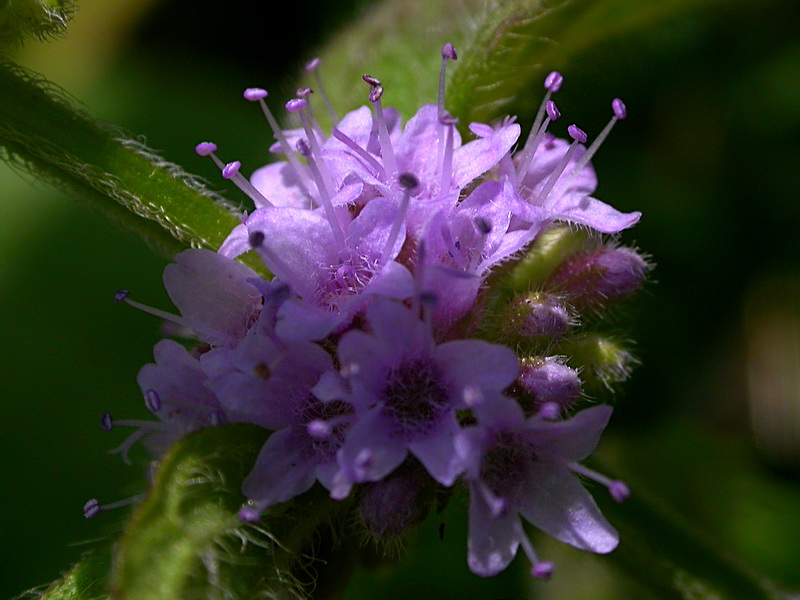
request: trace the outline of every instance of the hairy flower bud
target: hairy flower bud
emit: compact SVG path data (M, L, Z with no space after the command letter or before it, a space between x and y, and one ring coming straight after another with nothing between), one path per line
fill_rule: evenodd
M546 348L563 337L573 323L570 315L565 307L558 297L540 292L532 292L519 298L512 303L502 321L503 332L505 338L527 349Z
M591 309L599 310L618 300L628 297L641 287L650 268L646 260L635 250L631 248L603 245L594 249L570 256L550 277L546 283L547 287L565 294L573 306L579 310Z
M556 409L558 414L573 404L576 399L580 396L582 384L577 371L554 358L544 359L522 359L518 384L532 396L534 404L533 409L540 410L549 405Z

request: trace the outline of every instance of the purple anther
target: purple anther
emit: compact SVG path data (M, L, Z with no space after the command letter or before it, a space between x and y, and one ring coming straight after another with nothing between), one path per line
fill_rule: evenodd
M370 102L374 103L380 100L383 94L384 90L381 86L373 87L370 92L369 97Z
M573 124L568 127L568 133L572 139L580 143L585 143L587 140L587 136L585 132L575 125Z
M563 83L563 77L558 71L552 71L546 78L544 83L544 87L548 92L554 93L559 91Z
M369 75L366 74L362 76L362 78L366 83L373 87L381 87L382 85L380 81L380 80Z
M90 519L94 518L100 511L100 506L98 500L93 498L88 500L83 507L83 513L85 518Z
M304 69L307 72L312 72L316 70L319 66L321 62L320 58L316 57L306 63Z
M446 112L440 116L438 120L441 124L446 125L456 125L459 123L459 119Z
M555 570L555 564L550 561L542 561L535 564L531 569L531 573L534 578L541 579L545 580L550 579Z
M302 156L307 157L311 155L311 147L307 140L301 137L296 144L296 149Z
M203 142L198 144L195 148L196 153L201 156L205 157L210 155L215 152L216 152L217 148L216 144L209 142Z
M227 179L231 179L235 177L239 172L241 165L240 161L234 161L225 165L225 166L222 170L222 174L223 178Z
M244 91L243 96L246 100L251 101L256 101L261 100L267 97L269 93L265 90L260 88L249 88Z
M474 386L468 386L463 390L462 397L467 406L472 407L476 406L482 403L484 399L484 396L480 389Z
M418 187L419 181L416 176L408 172L403 172L398 177L398 183L404 188L408 190L412 190Z
M546 103L546 112L548 117L552 122L557 120L562 116L556 105L554 101L551 100Z
M326 421L317 419L306 424L306 430L309 436L315 439L320 440L328 438L333 430L332 426Z
M298 112L307 105L307 101L303 98L295 98L288 101L285 106L289 112Z
M314 93L313 89L309 87L302 87L297 89L296 94L297 98L305 99L309 96Z
M457 55L454 46L449 42L444 44L442 48L442 59L457 60Z
M159 394L153 389L149 389L145 392L144 397L146 406L150 411L155 413L159 411L161 407L161 400Z
M265 234L261 231L254 231L249 234L248 238L248 242L251 248L256 248L260 247L263 243L265 238Z
M621 99L615 98L612 102L612 109L617 119L622 120L627 117L627 110L626 106Z
M260 513L256 510L248 507L244 507L239 510L238 516L240 520L250 523L254 523L259 521L260 517Z
M476 228L481 234L486 235L490 233L492 229L492 225L491 221L483 217L477 217L474 222Z
M609 486L609 492L612 497L616 502L621 503L625 501L629 498L631 494L630 489L625 483L619 480L614 480Z
M545 402L540 407L538 413L541 418L546 421L555 421L559 418L561 411L561 406L556 402Z
M111 416L107 411L101 415L101 419L100 421L102 429L106 431L109 431L113 429L113 420Z
M118 303L126 300L129 294L129 290L120 290L114 293L114 301Z

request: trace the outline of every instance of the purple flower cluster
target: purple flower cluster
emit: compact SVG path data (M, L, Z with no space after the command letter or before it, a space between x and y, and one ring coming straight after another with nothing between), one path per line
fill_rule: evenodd
M311 109L311 88L303 88L285 106L303 127L283 131L266 105L266 90L247 89L245 99L260 104L278 140L271 150L283 158L244 178L238 162L222 163L213 143L198 144L197 153L211 158L253 201L256 208L232 231L218 252L187 250L164 273L165 287L181 315L170 315L131 301L123 291L118 298L190 330L200 342L193 351L169 339L155 345L155 363L143 367L137 380L156 422L116 421L104 414L102 426L129 425L136 429L118 450L124 453L140 438L155 457L186 432L230 422L254 423L273 431L243 485L242 520L255 522L268 507L291 500L318 482L337 500L357 493L363 521L376 537L396 535L424 516L431 502L429 490L462 483L471 491L468 566L481 577L502 572L522 545L536 577L548 578L554 565L537 557L520 517L563 542L602 554L614 550L619 538L575 475L601 482L618 501L628 496L626 487L578 464L593 451L613 411L603 404L570 415L582 394L580 375L565 358L542 351L518 356L521 347L497 344L481 334L489 279L500 263L514 263L554 222L563 221L609 235L636 224L640 213L622 213L591 196L597 184L590 160L614 123L627 115L622 101L614 100L612 122L587 149L585 132L570 125L571 143L554 137L547 128L561 116L551 97L562 85L561 75L552 72L545 82L546 95L527 141L517 152L521 128L510 118L494 126L471 123L472 141L463 142L455 119L445 109L443 82L446 64L457 57L451 44L444 45L439 103L423 106L404 126L397 111L382 106L383 88L379 80L365 75L370 104L333 121L331 135L324 134ZM567 259L542 288L510 302L527 306L516 334L554 344L575 327L581 309L600 310L606 299L627 296L640 286L648 266L634 250L604 244ZM275 277L268 281L233 259L253 249ZM90 500L86 514L92 517L102 507Z

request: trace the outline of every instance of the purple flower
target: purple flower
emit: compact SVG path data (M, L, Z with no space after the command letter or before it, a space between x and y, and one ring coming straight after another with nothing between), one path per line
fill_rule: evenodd
M547 577L552 570L552 564L539 560L522 527L520 516L557 539L581 549L606 554L617 546L619 536L601 514L594 501L575 476L576 471L608 485L613 494L623 486L577 464L594 450L612 412L609 406L598 406L584 410L567 421L550 422L536 416L526 420L518 404L510 400L501 404L475 407L480 425L465 428L458 436L458 450L466 466L465 476L470 484L470 512L468 561L471 571L482 576L491 576L505 569L521 545L532 564L534 577Z
M509 348L477 340L456 340L437 345L426 322L402 304L388 301L376 301L367 309L366 318L372 332L349 331L339 340L338 353L358 416L339 455L339 461L350 480L356 482L380 480L403 462L410 451L439 483L450 487L463 468L454 448L455 435L460 431L455 410L468 408L468 402L477 397L491 401L515 380L518 370L517 358Z

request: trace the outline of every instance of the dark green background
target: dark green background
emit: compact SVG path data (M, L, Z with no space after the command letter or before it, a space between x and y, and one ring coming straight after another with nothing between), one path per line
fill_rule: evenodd
M624 210L642 210L644 219L622 239L651 254L659 267L637 303L630 335L642 364L619 396L616 417L599 454L636 488L651 491L734 554L784 585L800 589L800 455L776 463L756 451L747 415L747 322L782 317L797 350L800 200L800 48L798 3L790 1L718 3L713 10L689 13L601 43L568 64L558 104L567 119L594 133L605 123L609 99L619 94L628 103L630 119L617 128L594 162L601 180L597 196ZM0 597L10 597L53 579L79 557L85 545L116 530L125 511L85 521L80 508L90 496L110 502L142 490L142 473L105 452L123 439L124 431L102 432L98 419L103 410L120 417L145 417L135 377L160 335L157 320L111 300L115 289L129 288L136 299L161 307L170 306L159 277L168 259L108 221L40 183L31 185L4 167L0 173L0 326L4 431L0 441L3 488L0 518ZM265 159L266 127L239 94L253 84L290 93L299 69L337 25L351 20L368 2L287 3L286 14L269 21L251 16L252 4L163 1L121 20L125 27L107 34L107 46L82 49L83 63L60 63L34 42L18 54L76 95L91 113L145 137L162 155L224 188L220 177L191 151L197 142L211 138L251 169ZM523 564L496 580L482 581L466 573L463 514L434 518L419 534L420 547L400 559L400 565L357 576L350 597L406 597L635 599L647 596L598 559L535 537L542 553L558 559L561 572L551 583L528 586ZM76 23L103 9L87 1ZM785 392L800 414L800 386ZM446 519L445 542L439 541L438 526ZM444 40L426 39L435 54ZM786 354L776 347L775 362Z

